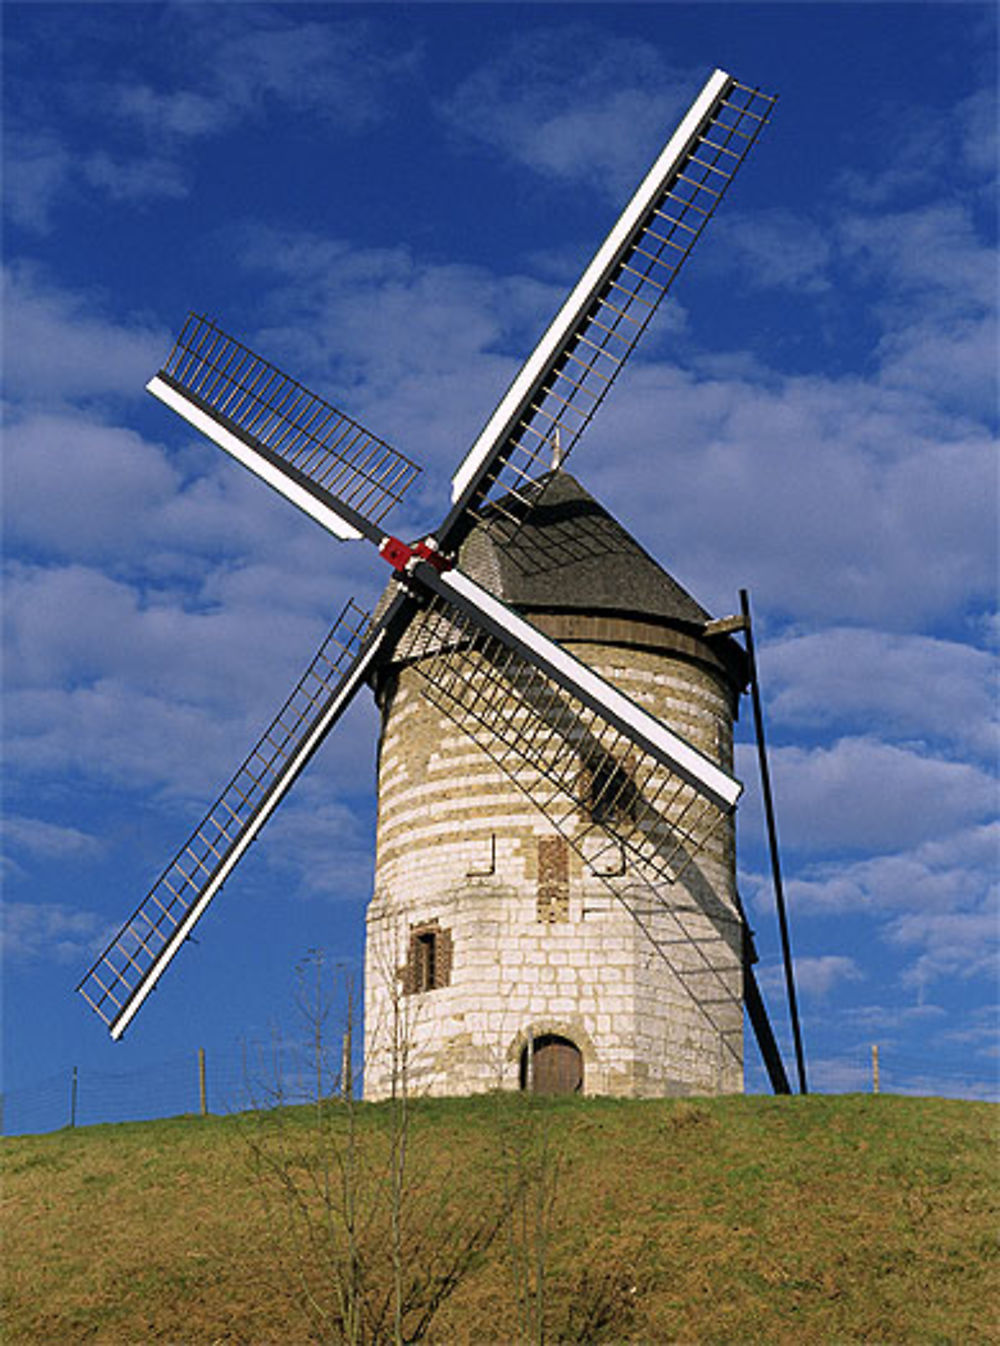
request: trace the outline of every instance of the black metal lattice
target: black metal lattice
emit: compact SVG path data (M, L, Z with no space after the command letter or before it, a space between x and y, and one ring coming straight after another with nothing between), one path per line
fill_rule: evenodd
M636 225L601 290L579 320L553 365L547 370L520 419L509 434L469 506L478 513L490 503L490 526L503 541L513 534L538 499L532 483L556 461L564 461L597 410L693 248L767 120L776 98L733 81L712 107L689 148Z
M317 395L225 333L206 317L190 314L159 377L253 447L263 449L371 522L377 524L402 497L422 469Z
M741 1029L732 1028L732 1009L741 1005L739 985L731 985L732 961L714 962L722 926L737 940L739 921L699 878L696 861L722 825L727 813L660 762L637 749L623 733L441 597L435 595L396 653L414 660L429 700L463 730L535 805L645 933L654 952L664 958L729 1051L741 1059ZM627 883L614 882L602 872L609 855L627 856ZM705 938L706 916L714 932Z
M290 696L228 785L142 902L81 981L77 989L105 1022L113 1026L139 988L158 971L158 965L183 923L261 818L263 811L285 792L305 763L302 752L355 663L371 624L370 615L349 601Z

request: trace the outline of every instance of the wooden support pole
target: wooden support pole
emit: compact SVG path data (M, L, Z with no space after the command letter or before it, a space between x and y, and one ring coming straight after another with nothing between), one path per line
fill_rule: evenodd
M208 1115L207 1102L205 1049L199 1046L198 1054L199 1097L200 1101L200 1115L204 1117Z
M744 961L744 1001L750 1021L756 1036L773 1091L777 1095L790 1095L792 1091L755 976L749 962Z
M343 1101L350 1101L353 1097L353 1071L352 1060L353 1046L352 1042L353 1028L350 1014L349 1014L342 1041L341 1094Z
M741 611L745 624L745 638L750 678L750 689L755 724L758 759L761 779L762 795L769 846L784 965L787 998L794 1043L800 1094L807 1094L806 1070L794 979L793 965L779 854L775 816L767 756L763 716L757 671L748 590L740 590Z
M879 1049L878 1044L872 1044L871 1049L872 1071L872 1092L877 1095L880 1091L879 1064Z

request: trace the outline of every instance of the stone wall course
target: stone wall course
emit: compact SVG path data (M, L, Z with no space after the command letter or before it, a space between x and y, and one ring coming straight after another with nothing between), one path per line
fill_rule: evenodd
M734 850L730 827L699 859L698 878L716 906L713 919L695 902L685 917L711 945L726 992L710 1023L697 1003L721 977L706 971L693 947L671 944L672 971L606 885L587 873L575 851L568 851L565 920L538 921L539 841L557 835L514 785L423 696L420 672L408 667L396 670L382 695L385 714L380 752L376 893L370 906L366 983L366 1094L375 1099L391 1089L389 1034L394 1002L393 972L403 961L386 953L416 923L437 919L453 936L451 985L406 999L424 1001L408 1026L415 1083L430 1093L466 1093L501 1086L517 1088L517 1036L555 1020L588 1052L584 1090L638 1095L742 1089L742 1065L730 1046L742 1029L739 953L730 947L739 928L732 915L726 939L718 935L720 913L734 913ZM719 671L698 664L693 648L600 645L635 634L604 618L572 650L643 706L728 766L732 758L732 694ZM646 897L643 918L669 939L672 921ZM488 866L493 873L472 875L469 870ZM564 881L549 874L550 892ZM627 890L627 872L617 887Z

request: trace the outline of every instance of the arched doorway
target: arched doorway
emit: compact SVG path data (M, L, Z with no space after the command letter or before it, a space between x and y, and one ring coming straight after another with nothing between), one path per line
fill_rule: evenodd
M530 1040L522 1050L520 1061L520 1085L523 1090L529 1089L538 1094L569 1094L583 1091L583 1057L581 1051L570 1039L554 1034L544 1034ZM531 1053L529 1070L529 1050Z

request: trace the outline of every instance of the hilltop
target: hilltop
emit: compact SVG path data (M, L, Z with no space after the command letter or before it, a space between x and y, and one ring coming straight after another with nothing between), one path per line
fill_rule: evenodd
M3 1141L6 1224L5 1339L8 1343L288 1343L327 1340L393 1340L395 1286L400 1291L402 1338L443 1342L997 1342L997 1109L989 1104L878 1096L631 1101L597 1099L529 1100L499 1097L376 1105L331 1104L265 1113L106 1126Z

